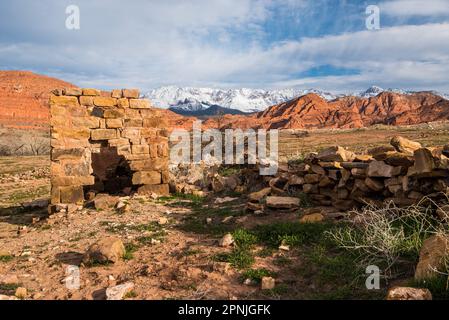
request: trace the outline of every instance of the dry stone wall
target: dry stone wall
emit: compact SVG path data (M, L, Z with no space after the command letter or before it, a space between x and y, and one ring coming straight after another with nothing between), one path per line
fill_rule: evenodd
M152 108L149 100L141 99L139 91L134 89L114 90L110 92L104 92L94 89L69 88L64 90L55 90L50 98L51 122L51 182L52 186L51 197L51 204L70 203L81 203L91 195L97 193L129 193L134 190L143 193L152 193L163 195L169 194L168 179L168 139L167 122L157 109Z
M449 144L444 147L424 148L420 144L401 137L394 137L390 144L369 150L367 154L357 155L341 147L333 147L308 156L303 163L291 166L288 173L283 173L271 183L272 189L278 189L283 186L288 188L295 187L305 193L318 204L335 207L342 210L348 210L364 204L371 203L380 205L385 201L392 201L398 205L411 205L418 202L424 197L448 199L449 193Z

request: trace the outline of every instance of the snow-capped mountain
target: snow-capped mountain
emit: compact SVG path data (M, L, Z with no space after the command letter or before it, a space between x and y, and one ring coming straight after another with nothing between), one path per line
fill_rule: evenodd
M314 89L301 90L292 88L276 90L248 89L244 88L240 89L225 89L182 87L167 86L152 90L145 95L157 107L185 112L198 112L208 109L213 106L218 106L223 108L234 109L244 112L255 112L262 111L271 106L279 104L310 93L314 93L329 101L345 96L345 94L334 94ZM377 86L373 86L364 91L351 94L351 95L364 98L369 98L374 97L383 92L392 92L404 94L410 94L414 92L397 89L383 89ZM434 93L449 100L449 95L438 93Z
M247 89L227 89L227 90L208 88L191 88L193 87L180 88L179 87L164 87L152 90L144 96L150 99L155 106L162 108L166 108L177 109L185 111L198 111L207 109L213 105L217 105L226 108L236 109L245 112L256 112L264 110L270 106L278 104L309 93L315 93L328 100L332 100L337 97L333 94L312 89L308 90L289 89L275 90Z

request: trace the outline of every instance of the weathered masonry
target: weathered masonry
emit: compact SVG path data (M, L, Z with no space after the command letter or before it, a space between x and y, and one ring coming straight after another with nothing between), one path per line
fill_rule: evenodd
M69 88L71 89L55 90L50 98L51 122L51 204L81 203L92 193L128 194L134 191L141 193L152 193L163 195L169 194L168 177L168 139L167 122L156 109L152 108L149 100L141 99L139 91L134 89L114 90L110 92L104 92L94 89Z

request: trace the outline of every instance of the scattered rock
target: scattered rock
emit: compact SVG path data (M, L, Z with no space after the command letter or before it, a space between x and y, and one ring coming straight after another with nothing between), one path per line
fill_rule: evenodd
M20 299L25 299L28 293L26 288L22 287L18 287L15 292L15 296Z
M324 221L325 217L320 213L313 213L315 214L311 214L303 216L300 220L301 223L315 223Z
M2 284L9 285L14 284L18 284L19 282L19 280L17 276L16 275L12 275L4 274L5 275L0 275L0 283Z
M92 245L85 254L83 258L83 262L87 264L92 263L115 263L121 260L124 255L126 251L124 246L121 240L117 238L105 238Z
M258 202L260 201L271 193L271 187L267 188L265 188L257 192L255 192L249 195L249 200L253 202Z
M216 198L215 202L213 203L218 204L222 204L235 201L239 199L238 198L226 197L222 198Z
M387 295L386 300L432 300L432 296L431 292L427 289L421 289L406 287L397 287L390 289Z
M99 194L101 195L97 195L93 201L95 209L98 210L105 210L116 207L117 203L119 202L119 198L104 194Z
M227 247L232 245L233 243L234 245L234 240L233 236L229 233L228 232L219 242L219 246L223 247Z
M268 207L276 209L291 209L298 208L300 204L300 200L299 198L289 197L278 197L270 196L272 197L267 197L267 201L266 203Z
M271 277L263 277L261 281L261 289L264 290L271 290L275 288L275 279Z
M17 297L13 296L1 295L0 293L0 301L5 301L20 300Z
M415 280L423 280L431 278L437 276L436 270L439 270L444 264L445 260L449 255L449 239L442 235L435 235L425 240L421 249L419 261L415 273Z
M106 296L107 300L111 300L115 301L119 300L123 300L127 294L131 292L134 288L134 283L132 282L128 282L123 284L108 288L106 291Z
M400 136L396 136L391 139L391 140L390 144L399 152L404 153L408 153L412 154L423 146L419 143L405 138Z
M158 224L161 226L165 225L169 223L169 220L165 217L161 217L160 219L159 217Z

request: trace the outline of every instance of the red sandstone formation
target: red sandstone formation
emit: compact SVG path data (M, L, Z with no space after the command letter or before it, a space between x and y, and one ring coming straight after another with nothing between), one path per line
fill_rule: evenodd
M273 106L262 112L249 116L226 116L221 119L221 128L241 128L294 129L337 128L359 128L377 124L400 125L408 125L436 121L449 120L449 101L428 92L422 92L408 95L389 92L385 92L373 98L361 98L349 96L329 102L314 94L309 94L281 104ZM217 127L217 119L206 120L205 127Z
M48 101L51 90L59 88L75 87L72 84L56 79L26 71L0 71L0 127L27 129L47 130L49 127L49 110Z

